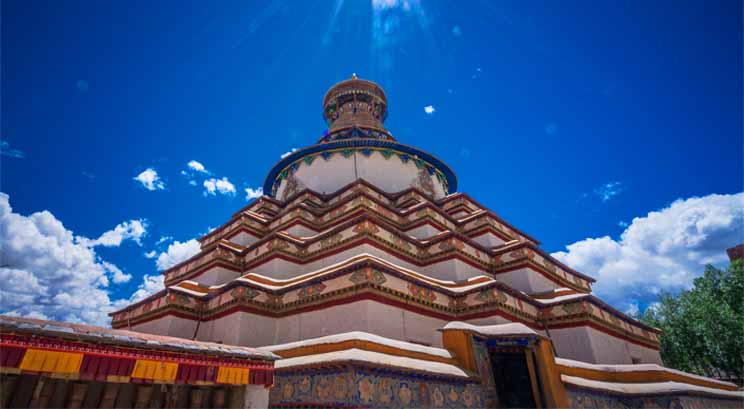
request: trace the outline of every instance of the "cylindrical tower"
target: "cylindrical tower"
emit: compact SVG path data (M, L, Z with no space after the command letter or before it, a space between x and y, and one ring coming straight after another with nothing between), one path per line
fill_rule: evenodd
M328 133L320 142L324 142L351 137L367 137L394 140L383 124L387 114L387 100L384 90L374 82L357 78L355 74L351 79L339 82L329 89L323 100L323 116L329 128Z
M456 177L450 168L440 160L427 152L399 143L392 137L383 124L387 113L387 100L384 90L373 82L357 78L355 74L351 79L340 82L331 87L323 99L324 116L329 128L318 143L294 152L280 160L269 173L264 184L264 193L280 200L287 200L305 188L319 193L331 194L362 178L386 193L396 193L414 188L436 200L456 190Z

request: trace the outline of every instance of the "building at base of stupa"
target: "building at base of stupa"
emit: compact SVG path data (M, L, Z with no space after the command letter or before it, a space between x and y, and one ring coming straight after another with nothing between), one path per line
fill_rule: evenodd
M253 348L233 346L93 326L0 315L0 408L228 408L235 409L268 407L270 389L274 382L274 354Z
M113 328L263 349L282 357L276 363L276 381L270 393L271 405L279 407L299 404L352 407L591 407L622 400L639 407L705 407L714 398L717 407L741 405L743 396L730 384L669 370L660 366L659 331L627 316L592 294L593 279L558 261L539 247L539 242L465 194L457 192L457 176L443 161L424 151L398 142L384 126L388 100L379 85L354 77L333 86L324 97L322 109L329 129L315 144L285 156L269 171L263 189L266 194L233 215L225 224L201 238L201 253L163 272L166 289L112 314Z

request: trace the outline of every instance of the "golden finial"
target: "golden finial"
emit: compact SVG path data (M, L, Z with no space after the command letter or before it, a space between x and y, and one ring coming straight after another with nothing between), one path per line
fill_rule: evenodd
M352 73L352 77L350 78L354 79L358 79L357 75L355 74L357 73Z

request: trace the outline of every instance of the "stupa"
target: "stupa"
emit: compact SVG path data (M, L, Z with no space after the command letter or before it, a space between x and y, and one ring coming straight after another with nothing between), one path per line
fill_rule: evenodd
M329 128L316 143L282 158L267 174L262 196L234 214L225 224L200 238L201 252L164 272L166 289L112 314L113 328L196 340L251 347L279 355L270 403L274 406L306 404L349 407L559 407L606 403L624 399L642 403L652 395L662 407L687 407L686 396L695 404L715 398L718 406L741 404L732 385L663 368L659 352L660 332L611 307L591 292L594 279L565 265L540 248L539 241L509 223L465 193L457 192L457 177L451 168L436 156L398 141L384 126L389 104L381 86L355 76L332 86L323 99L323 116ZM664 389L667 382L679 386Z

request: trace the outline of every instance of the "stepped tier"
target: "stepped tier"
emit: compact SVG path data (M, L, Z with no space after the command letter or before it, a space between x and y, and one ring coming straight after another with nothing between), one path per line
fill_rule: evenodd
M221 284L250 272L283 279L327 266L364 252L390 257L395 263L438 279L459 280L482 274L491 275L521 291L532 293L567 287L584 292L590 292L592 279L565 266L537 247L536 242L462 194L452 195L437 203L430 201L414 189L395 198L388 197L365 182L360 181L348 186L328 203L323 203L317 194L304 192L282 207L273 201L263 198L237 214L224 226L202 238L202 253L164 272L167 286L187 278L208 285ZM397 201L411 206L403 208L392 206Z
M201 339L215 339L238 345L269 345L347 331L364 330L399 339L408 339L433 345L440 341L434 329L454 320L488 323L520 322L538 331L548 331L557 341L557 348L567 356L584 358L593 362L602 360L600 347L590 341L603 342L612 339L619 348L627 348L648 361L657 362L658 331L642 324L613 309L592 295L564 289L534 298L491 277L479 276L460 282L435 279L369 254L362 254L344 262L289 279L279 280L253 273L245 275L226 284L214 286L204 286L192 281L184 281L114 314L112 324L115 328L131 327L141 331L167 332L171 335ZM575 338L587 336L587 343L576 345Z
M658 362L658 331L627 317L591 295L591 284L594 280L557 261L538 247L538 241L515 228L465 194L457 193L435 200L414 187L392 195L361 179L329 195L304 190L283 201L263 196L235 214L229 222L201 238L202 252L164 272L167 289L113 314L113 326L191 338L217 340L238 345L261 346L356 330L367 331L399 339L437 345L440 341L435 329L455 320L484 324L519 322L556 338L556 347L569 356L594 362L619 363L628 361L631 355L647 362ZM608 344L615 347L611 354L604 353Z

